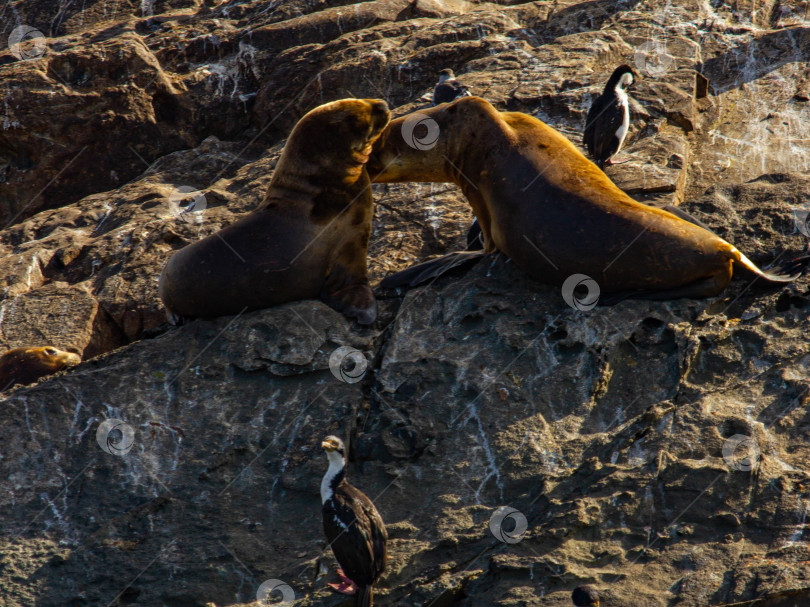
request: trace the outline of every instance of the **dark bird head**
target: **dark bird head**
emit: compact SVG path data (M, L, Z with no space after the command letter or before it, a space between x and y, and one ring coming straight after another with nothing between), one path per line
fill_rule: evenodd
M598 593L594 587L589 585L586 585L575 588L572 593L572 600L575 606L576 607L600 607L600 601Z
M629 65L621 65L614 70L607 83L604 90L605 94L611 92L617 88L621 88L626 91L634 84L637 77L636 73Z
M456 78L452 69L447 68L440 71L439 74L439 83L452 79Z
M341 458L345 459L345 449L343 441L335 435L328 436L322 441L321 446L326 452L328 458L332 460L333 454L337 454Z

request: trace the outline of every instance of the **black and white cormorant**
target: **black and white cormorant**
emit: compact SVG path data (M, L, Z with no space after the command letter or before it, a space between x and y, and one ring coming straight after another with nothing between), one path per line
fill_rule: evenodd
M594 101L587 115L584 133L584 143L597 165L601 168L606 164L618 164L618 159L611 160L623 146L629 128L630 120L628 90L633 84L635 80L635 72L627 65L622 65L615 69L608 81L601 95Z
M439 80L434 89L433 93L432 102L434 106L443 103L448 103L460 97L471 95L467 87L458 81L451 69L444 69L439 72Z
M600 607L600 600L598 592L593 586L587 585L575 588L572 594L572 600L575 607Z
M374 604L372 586L379 578L385 569L387 556L387 533L383 520L371 500L363 493L348 482L345 477L346 454L343 442L337 436L328 436L321 442L330 464L321 484L322 509L324 530L334 554L341 568L338 572L342 580L342 584L329 584L333 589L345 594L355 594L355 606L360 607L370 607Z

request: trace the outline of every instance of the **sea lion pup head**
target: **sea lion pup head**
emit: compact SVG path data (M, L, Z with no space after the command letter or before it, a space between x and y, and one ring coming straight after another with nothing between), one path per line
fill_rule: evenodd
M0 356L0 392L16 384L24 384L31 383L42 377L56 372L68 367L78 365L81 361L81 357L77 354L59 349L52 346L43 347L28 347L12 349Z
M446 104L414 112L391 121L374 145L367 167L373 182L419 181L424 182L461 182L463 169L456 161L464 156L467 149L478 141L486 141L487 128L499 120L497 111L487 100L474 96L466 96ZM452 137L451 133L465 133L464 137Z
M328 182L337 179L347 186L359 179L371 152L372 146L390 120L390 114L386 101L375 99L343 99L317 106L302 117L291 132L278 163L271 185L280 186L279 180L292 180L303 177L310 182Z

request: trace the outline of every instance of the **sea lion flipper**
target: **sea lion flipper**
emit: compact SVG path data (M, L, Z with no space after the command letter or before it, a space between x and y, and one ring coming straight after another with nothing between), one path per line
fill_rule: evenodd
M643 300L660 301L687 298L703 298L717 295L725 288L731 277L731 268L719 271L714 275L703 278L678 287L662 290L640 290L615 292L599 298L599 306L610 306L615 305L625 300Z
M761 269L751 260L735 247L731 247L734 255L734 264L735 272L741 272L753 279L758 279L766 285L782 285L793 281L805 274L810 264L810 243L808 243L803 254L793 259Z
M804 274L810 264L810 244L803 255L777 265L772 268L761 269L740 252L741 259L736 263L736 268L747 272L753 276L761 278L771 284L781 284L792 281ZM662 208L677 217L700 227L719 237L714 230L684 210L672 205L667 205Z
M469 229L466 238L467 245L466 250L469 251L477 251L485 248L485 243L482 229L476 217Z
M627 300L637 298L635 297L642 296L647 292L635 290L633 291L620 291L604 295L600 295L597 305L600 307L610 307Z
M342 263L335 264L330 271L320 295L321 299L331 307L345 315L356 319L359 324L364 325L372 324L377 319L377 307L376 300L365 273L365 258L363 258L362 271L354 271L348 266Z
M333 292L323 291L320 298L331 307L349 317L355 318L359 324L364 325L372 324L377 319L377 305L376 300L369 284L353 284Z
M806 250L805 254L795 258L786 262L780 263L766 269L759 269L749 260L744 256L741 255L744 269L750 271L755 276L765 280L768 284L777 285L793 281L805 274L810 263L810 257Z
M387 288L395 288L405 286L415 287L430 281L451 270L480 260L487 253L480 251L467 251L455 252L410 267L406 269L388 276L381 281L380 286Z
M716 235L718 235L710 227L681 208L671 205L666 205L662 209L681 219L698 226Z

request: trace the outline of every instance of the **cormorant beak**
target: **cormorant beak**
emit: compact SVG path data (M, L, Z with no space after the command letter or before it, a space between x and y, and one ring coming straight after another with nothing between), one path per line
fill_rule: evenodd
M332 441L328 440L324 440L321 444L321 447L328 452L332 452L336 450L337 449L337 445L335 445Z

